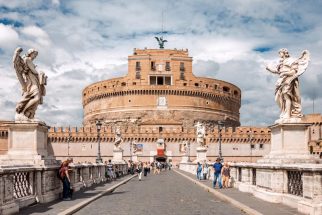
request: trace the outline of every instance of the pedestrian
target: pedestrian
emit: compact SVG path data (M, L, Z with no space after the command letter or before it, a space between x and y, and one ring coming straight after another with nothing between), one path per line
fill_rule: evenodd
M198 161L197 166L197 179L200 180L201 180L202 166Z
M147 162L144 162L143 165L144 176L146 177L148 172Z
M208 174L209 170L208 165L206 162L203 166L203 178L204 180L208 180Z
M140 182L141 180L142 174L142 170L143 166L142 168L142 163L139 163L137 167L137 171L139 179Z
M215 188L216 184L217 180L219 185L220 190L222 188L221 173L222 168L221 159L219 158L217 158L215 163L213 165L214 171L214 175L213 188Z
M63 185L63 200L66 201L71 200L72 196L71 180L70 179L68 171L69 171L69 164L73 162L72 158L68 158L67 160L62 163L60 168L59 171L60 177L62 181Z
M113 171L113 163L112 165L111 160L109 160L107 166L106 164L107 168L107 174L108 180L112 181L112 180L116 179L116 177Z
M222 176L223 186L225 188L229 188L230 171L230 168L227 162L225 162L221 172Z

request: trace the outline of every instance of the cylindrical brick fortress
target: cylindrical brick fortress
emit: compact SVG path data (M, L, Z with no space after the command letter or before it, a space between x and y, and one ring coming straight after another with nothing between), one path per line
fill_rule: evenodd
M148 49L139 50L134 48L134 54L128 58L128 75L124 77L107 80L95 83L86 87L83 91L84 126L94 126L96 120L99 119L108 122L123 120L146 122L146 121L166 122L166 120L179 122L185 127L190 127L197 121L225 121L225 126L240 126L239 113L241 97L241 92L238 87L230 83L216 79L195 77L192 72L192 58L188 56L188 50Z

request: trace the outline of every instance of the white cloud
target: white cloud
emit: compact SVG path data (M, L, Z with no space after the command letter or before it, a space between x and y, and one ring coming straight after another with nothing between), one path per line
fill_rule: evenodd
M5 49L9 49L13 47L15 47L19 40L19 36L18 34L12 26L8 26L1 23L0 24L0 48Z
M40 70L44 70L49 77L48 94L45 98L45 105L41 107L37 113L42 118L54 125L79 125L82 120L81 89L98 80L125 75L127 71L127 56L133 54L133 48L158 48L154 36L161 31L161 15L164 10L164 29L169 32L165 36L168 41L165 48L187 48L194 59L194 72L199 76L206 76L231 82L241 88L242 92L241 124L266 125L272 123L279 116L279 110L274 101L274 86L277 77L265 71L264 63L276 64L278 60L277 50L285 46L295 58L305 48L311 52L312 60L307 71L301 78L301 89L304 113L311 113L314 98L315 111L322 112L322 92L320 84L322 80L321 68L322 42L322 16L320 12L322 2L306 3L289 10L290 5L299 5L299 1L282 1L274 0L264 2L260 0L202 1L138 1L90 1L85 0L73 1L20 1L16 0L6 1L0 0L0 110L0 118L10 118L12 111L9 106L18 101L20 97L19 84L16 79L11 63L12 54L17 45L21 46L26 50L31 47L39 49L39 55L35 62Z

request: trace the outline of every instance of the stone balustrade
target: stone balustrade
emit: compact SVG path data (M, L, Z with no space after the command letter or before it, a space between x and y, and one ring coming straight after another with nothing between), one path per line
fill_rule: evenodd
M275 203L282 203L294 208L297 208L299 212L306 214L322 214L322 164L269 164L247 163L233 163L230 165L231 169L231 180L233 186L244 192L250 192L255 196L264 200Z
M36 203L44 203L52 201L61 197L62 189L62 184L57 175L60 166L40 167L29 167L12 167L0 168L0 214L11 214L18 213L20 209L29 205ZM92 186L94 184L103 183L107 181L105 174L107 166L104 164L70 164L70 174L71 184L75 192L83 188ZM127 174L127 164L115 164L114 169L122 172L122 176Z

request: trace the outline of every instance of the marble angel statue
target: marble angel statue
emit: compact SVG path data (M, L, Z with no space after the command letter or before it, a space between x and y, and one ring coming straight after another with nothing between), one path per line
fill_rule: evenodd
M121 132L119 127L117 127L116 130L115 134L116 133L114 145L114 150L119 150L120 148L121 150L120 145L123 141L122 137L121 136Z
M15 50L13 58L13 63L16 73L18 79L21 85L22 89L22 97L21 101L17 103L16 107L16 111L15 120L18 121L37 121L35 118L35 113L37 109L38 105L43 104L43 97L46 93L45 85L47 84L47 76L43 72L39 72L36 70L36 66L32 61L37 57L38 53L35 49L29 49L26 54L22 58L20 55L23 50L20 47Z
M197 139L197 143L198 143L200 147L204 147L205 145L205 140L204 142L205 134L205 127L202 123L198 122L197 123L195 126L197 130L196 131Z
M298 77L303 74L306 70L308 66L310 59L310 53L306 50L304 50L299 58L295 60L292 60L287 49L284 48L279 50L280 61L276 68L272 68L266 65L266 70L272 73L279 75L275 88L275 99L281 111L280 118L281 120L293 118L300 118L303 116L302 113L301 100Z

